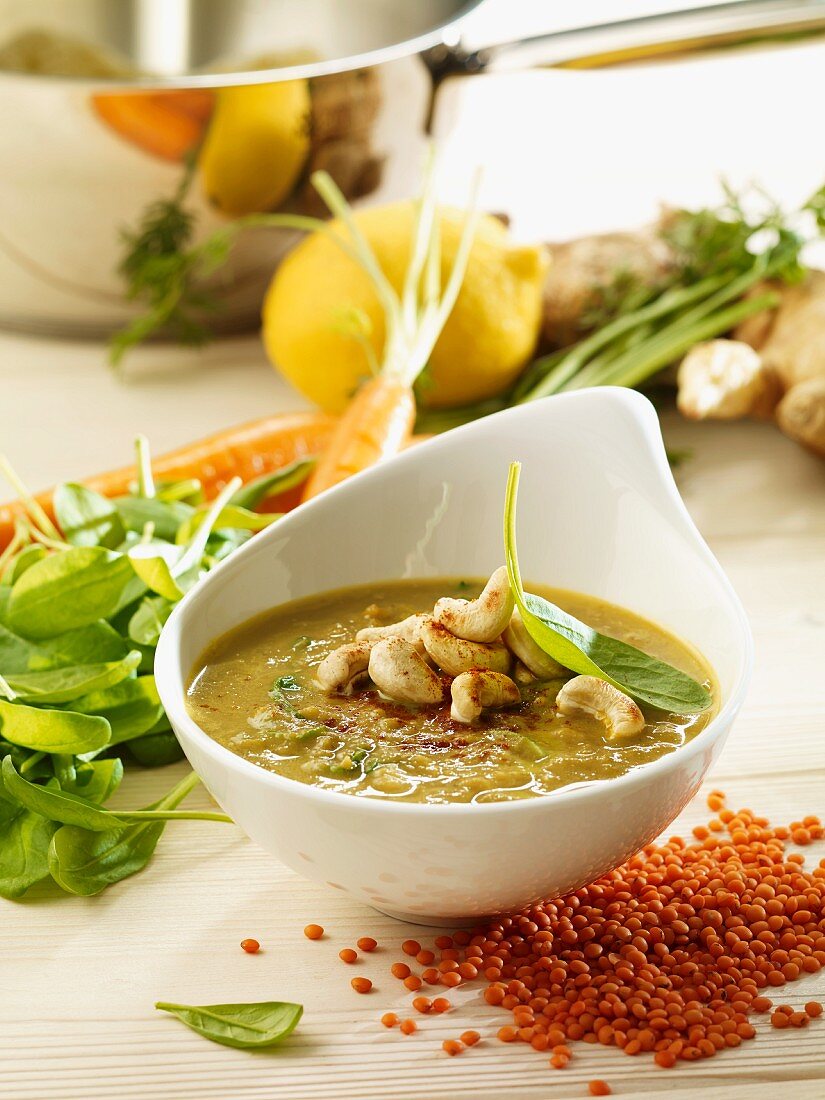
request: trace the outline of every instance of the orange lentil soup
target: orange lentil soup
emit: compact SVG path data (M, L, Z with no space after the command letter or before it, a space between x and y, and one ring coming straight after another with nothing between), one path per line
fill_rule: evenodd
M500 801L543 795L570 784L615 777L677 749L706 725L715 712L718 694L710 668L695 651L665 631L626 610L585 595L533 586L533 590L603 633L629 643L689 674L711 690L715 704L700 714L679 715L643 707L645 727L634 737L614 738L596 718L561 716L555 706L556 695L572 673L519 684L519 704L485 711L470 725L451 719L449 700L435 706L410 707L384 698L366 676L351 694L325 694L315 682L316 670L323 659L365 627L394 623L416 612L430 612L436 600L447 595L475 599L485 582L446 578L379 583L336 590L282 605L257 617L219 638L200 657L188 690L188 712L206 733L240 756L291 779L354 795L433 803Z

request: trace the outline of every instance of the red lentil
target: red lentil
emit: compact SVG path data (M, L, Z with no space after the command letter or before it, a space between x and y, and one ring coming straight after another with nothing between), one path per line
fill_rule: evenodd
M260 943L256 939L248 938L241 941L240 946L244 952L251 954L259 953L260 949Z
M434 985L439 983L441 976L439 971L433 967L422 970L421 979L428 984Z
M607 1096L612 1094L612 1090L609 1084L602 1080L596 1079L598 1080L591 1080L588 1084L588 1091L591 1096Z
M460 1037L461 1042L466 1046L472 1046L479 1042L481 1038L480 1034L474 1030L469 1030L462 1033Z
M400 1024L400 1030L403 1034L408 1035L413 1034L417 1029L417 1025L413 1019L403 1019Z
M460 1054L464 1049L464 1044L458 1040L445 1040L442 1044L442 1048L448 1055L453 1056Z
M339 958L344 962L348 964L352 964L356 962L358 956L356 951L350 948L344 948L339 953Z
M410 956L415 957L421 950L421 944L414 940L409 939L403 942L401 946L404 953Z
M805 1004L804 1009L808 1016L812 1018L820 1017L823 1012L823 1007L821 1003L816 1001L810 1001Z
M378 945L376 940L371 937L362 937L357 940L357 945L358 949L364 952L371 952L375 950Z
M311 940L318 940L324 935L324 931L323 927L317 924L308 924L304 929L304 935Z
M420 996L413 999L412 1006L417 1011L423 1014L429 1013L432 1009L433 1003L428 997Z
M440 1013L448 1011L451 1007L451 1003L447 998L441 997L437 997L433 999L431 1007L434 1012Z
M423 966L430 966L435 960L435 955L433 951L422 949L416 956L416 961Z
M372 984L371 980L365 977L357 977L352 979L350 984L355 991L360 994L366 994L370 992L372 988Z
M411 970L409 966L405 963L397 962L392 965L391 970L392 975L397 978L403 980L410 976Z
M398 1016L392 1012L387 1012L381 1018L381 1022L385 1027L390 1028L395 1027L399 1022Z
M451 988L457 987L462 981L461 975L454 971L441 974L440 979L441 984Z
M422 985L422 979L416 975L411 974L405 978L403 983L407 989L414 992L420 989Z

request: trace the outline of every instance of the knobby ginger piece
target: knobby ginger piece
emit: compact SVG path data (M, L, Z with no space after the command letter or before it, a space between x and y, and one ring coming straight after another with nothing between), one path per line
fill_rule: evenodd
M777 422L781 430L791 438L802 444L821 456L825 458L825 376L801 382L790 389L779 404L776 413Z
M682 415L694 419L737 419L751 415L769 415L780 395L776 381L765 367L760 356L752 347L741 341L719 339L697 345L687 354L679 367L677 405Z

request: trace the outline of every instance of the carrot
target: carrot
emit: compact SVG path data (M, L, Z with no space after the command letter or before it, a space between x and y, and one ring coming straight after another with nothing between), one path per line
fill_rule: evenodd
M386 338L380 370L358 391L335 430L328 450L322 455L305 488L304 499L311 498L377 462L400 451L409 442L415 421L416 406L413 385L426 365L440 333L455 304L465 272L477 220L475 195L465 222L450 274L442 294L439 220L429 162L411 241L409 262L400 294L390 283L355 220L343 194L324 172L313 173L312 182L349 239L338 242L356 259L371 280L385 315Z
M329 445L307 482L303 499L308 499L375 463L402 450L410 440L415 419L415 398L411 387L401 380L379 374L361 388L334 429Z
M152 464L153 474L158 481L173 481L195 478L200 479L207 499L215 496L233 476L239 476L246 482L280 468L298 459L322 452L329 443L335 423L334 417L319 413L296 413L269 417L249 422L220 432L160 456ZM83 484L104 496L114 497L126 494L136 478L136 467L130 466L84 479ZM13 534L15 518L25 513L20 501L0 506L0 550L8 544ZM268 503L276 510L287 510L298 502L299 491L292 490ZM52 490L37 494L36 499L53 520Z
M119 93L99 94L92 97L92 104L98 116L123 138L144 151L165 160L181 163L187 154L199 143L212 108L212 93L168 92L164 93Z

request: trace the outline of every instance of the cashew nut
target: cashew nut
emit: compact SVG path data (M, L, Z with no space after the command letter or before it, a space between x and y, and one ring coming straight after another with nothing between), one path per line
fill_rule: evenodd
M537 678L519 659L516 658L512 674L513 678L518 684L525 685L531 684L535 682Z
M513 613L509 623L503 634L503 640L508 648L534 676L542 680L558 678L568 675L568 670L561 665L543 651L528 632L517 609Z
M645 727L645 719L640 709L632 699L602 679L586 675L579 675L568 681L559 692L556 699L556 705L559 712L567 716L590 716L605 724L610 739L634 737Z
M476 642L488 643L498 639L508 623L515 605L505 566L501 566L494 571L480 595L473 601L451 598L441 598L436 602L433 615L435 621L444 626L456 637Z
M443 698L443 687L439 676L431 669L412 643L398 637L388 637L373 644L369 659L369 675L382 694L397 702L414 705L432 705L440 703Z
M510 654L504 645L500 642L488 644L470 641L456 637L444 626L430 619L422 625L422 639L426 652L439 667L449 675L456 676L471 669L488 669L501 673L508 672L510 665Z
M484 708L497 709L517 705L520 701L520 693L518 687L508 676L489 670L473 669L456 676L451 685L451 719L468 725L478 718Z
M423 649L421 638L421 628L423 624L429 617L426 613L415 613L398 622L384 626L376 626L361 628L356 635L356 642L375 642L390 637L399 637L416 646L419 650Z
M319 688L327 694L351 694L368 669L372 643L362 642L343 644L331 652L317 665L315 682Z

